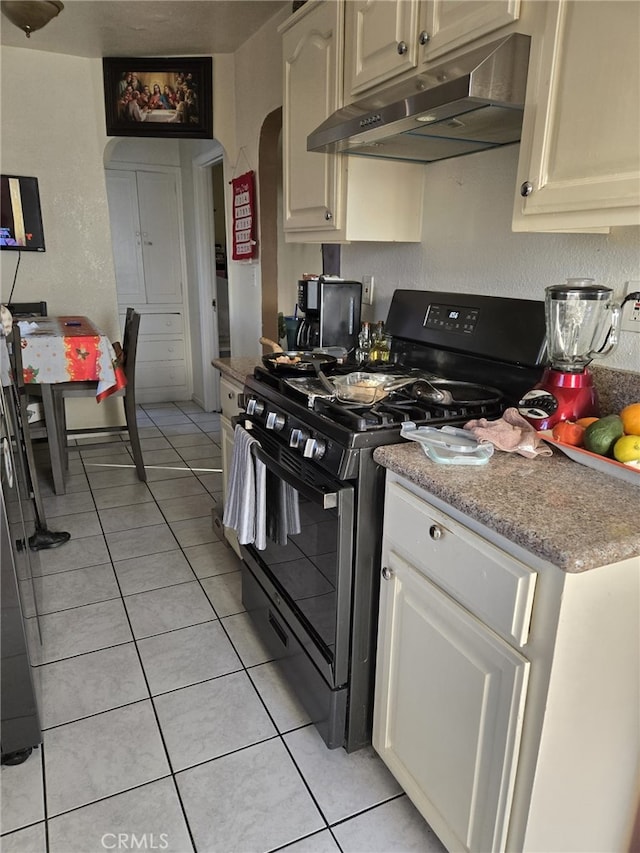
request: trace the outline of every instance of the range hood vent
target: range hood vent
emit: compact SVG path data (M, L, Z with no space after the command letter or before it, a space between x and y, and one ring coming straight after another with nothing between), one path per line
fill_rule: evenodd
M312 151L427 162L455 157L516 142L520 140L527 77L530 37L522 34L512 34L404 82L367 97L336 112L307 137L307 149Z

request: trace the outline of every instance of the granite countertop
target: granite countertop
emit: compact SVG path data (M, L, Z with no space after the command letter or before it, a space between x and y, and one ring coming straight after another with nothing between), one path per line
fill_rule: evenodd
M212 360L212 365L221 371L221 373L243 384L245 379L248 374L252 374L255 368L259 363L259 359L255 357L230 357L228 358L216 358Z
M638 521L638 508L640 504L640 474L638 486L576 463L554 448L553 455L527 459L518 455L496 451L487 464L480 466L443 465L430 461L419 446L411 441L375 449L374 459L383 466L403 476L456 509L566 572L577 573L636 556L640 570L640 525Z

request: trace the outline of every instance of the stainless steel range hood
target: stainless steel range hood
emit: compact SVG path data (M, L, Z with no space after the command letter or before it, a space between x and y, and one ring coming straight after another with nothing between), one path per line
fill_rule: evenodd
M522 34L512 34L433 69L350 105L336 112L307 137L307 150L328 153L342 152L353 155L428 162L459 156L515 142L520 139L528 65L530 37Z

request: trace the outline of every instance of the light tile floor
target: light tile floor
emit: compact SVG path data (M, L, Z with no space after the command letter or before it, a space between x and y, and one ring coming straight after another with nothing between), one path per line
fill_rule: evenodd
M40 602L43 643L36 654L34 671L45 741L22 766L1 768L3 853L99 853L106 850L155 849L177 852L258 853L283 849L292 853L388 853L392 851L442 852L443 848L371 747L352 754L327 749L256 635L241 602L239 560L213 532L211 509L221 504L220 416L205 414L193 402L140 406L139 420L149 483L138 482L126 442L72 451L67 495L55 497L42 476L48 527L73 533L69 544L41 554L41 572L36 582ZM27 624L35 646L35 622L31 616Z

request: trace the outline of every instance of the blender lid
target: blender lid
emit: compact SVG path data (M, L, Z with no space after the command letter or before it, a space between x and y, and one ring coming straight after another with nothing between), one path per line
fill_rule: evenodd
M570 279L564 284L553 285L546 288L546 292L559 300L567 300L576 298L590 300L604 300L609 298L613 293L613 289L593 283L593 279ZM589 283L579 284L580 281Z

